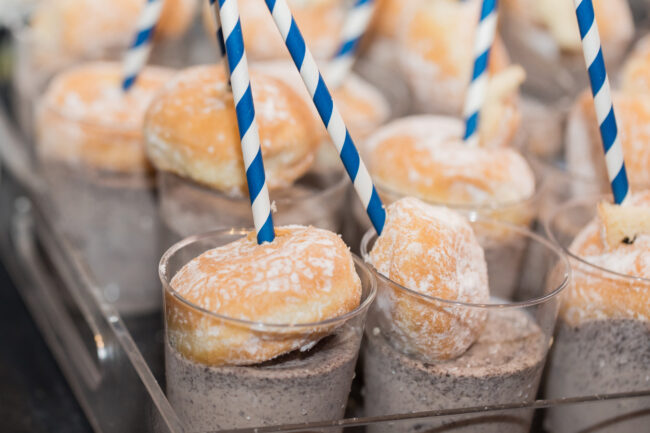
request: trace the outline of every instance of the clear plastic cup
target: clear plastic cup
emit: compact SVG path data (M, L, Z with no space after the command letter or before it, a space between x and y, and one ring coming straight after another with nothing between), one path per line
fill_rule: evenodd
M506 299L493 296L487 304L475 304L451 301L424 295L395 283L372 268L378 282L378 297L369 312L363 353L366 415L371 416L527 402L535 399L552 336L559 305L559 295L568 284L570 277L570 268L566 257L559 248L528 230L495 221L477 218L471 222L476 232L497 233L508 232L510 237L521 238L522 242L539 244L547 256L544 269L523 269L517 272L518 280L527 281L528 287L518 284L516 293ZM464 353L455 359L434 363L424 360L417 351L405 347L395 327L391 311L398 306L431 309L432 314L442 312L486 317L485 325L476 342ZM506 412L493 419L462 422L470 417L461 415L453 419L455 426L451 431L512 432L529 432L533 411L520 412ZM500 275L505 265L492 263L488 260L488 276L492 293L499 293ZM434 422L414 422L400 430L405 432L446 430ZM373 231L368 231L362 240L361 249L363 257L367 256L378 237ZM484 248L489 248L490 240L482 235L478 238ZM534 280L522 278L529 271L539 276ZM372 427L371 432L390 431L390 428ZM520 301L517 292L534 295Z
M193 234L232 227L248 227L253 225L250 201L247 196L234 197L169 172L161 171L158 174L158 185L160 212L165 232L165 242L169 245L179 239ZM270 191L270 198L276 210L273 215L274 223L279 226L293 224L310 225L336 232L341 230L342 214L345 202L347 186L349 181L346 174L341 171L327 173L309 172L297 181L291 187Z
M496 296L507 298L514 292L520 268L523 264L524 256L528 246L528 237L514 236L511 231L501 230L497 233L484 232L482 228L477 234L484 237L489 244L484 245L487 261L496 265L501 264L502 270L498 276L500 280L493 291ZM538 177L534 194L530 197L518 202L490 203L483 205L435 202L427 201L433 205L446 206L467 216L474 217L478 216L497 220L517 226L529 228L535 221L546 190L546 182ZM359 245L360 233L364 233L371 227L369 219L358 198L354 195L353 213L357 226L356 230L348 232L346 242L350 245ZM385 207L406 196L376 183L376 189Z
M77 250L109 302L114 303L120 313L133 315L159 311L161 304L155 269L160 254L159 239L160 223L155 199L154 180L144 156L141 133L138 129L120 124L97 124L70 117L53 107L40 104L40 116L48 119L37 135L37 159L41 173L45 180L55 212L51 217ZM110 170L98 164L97 154L86 153L79 141L79 133L83 128L87 142L110 142L114 150L111 154L134 162L129 170Z
M164 254L160 263L159 272L164 291L165 316L166 392L172 406L189 431L215 431L226 429L333 420L343 417L353 377L367 312L376 295L376 280L368 268L358 257L354 257L356 271L362 283L361 303L358 308L341 316L316 323L294 325L261 323L223 316L203 309L181 297L170 285L172 278L186 263L206 251L234 241L246 235L247 231L231 229L190 237L176 244ZM271 342L303 337L317 333L324 336L315 346L295 351L258 365L242 366L228 365L224 366L206 365L187 359L179 348L179 331L174 321L179 314L198 326L193 332L217 336L221 331Z
M576 323L561 313L559 318L546 386L546 398L556 398L650 390L650 320L620 312L615 315L603 314L598 317L580 321ZM650 279L621 274L590 263L570 251L569 247L578 233L596 217L597 203L606 196L591 196L572 200L556 211L546 226L549 237L564 249L568 255L573 269L574 281L591 280L594 286L601 285L616 287L623 299L632 299L640 293L650 292ZM650 397L636 399L624 400L616 404L607 404L562 406L549 409L546 421L551 430L558 433L583 431L596 432L645 432L650 424ZM607 311L608 300L595 296L591 298L595 311ZM646 309L650 314L650 304Z

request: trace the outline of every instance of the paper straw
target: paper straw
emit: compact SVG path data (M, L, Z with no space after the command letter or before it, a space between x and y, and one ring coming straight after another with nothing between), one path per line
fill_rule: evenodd
M620 204L624 202L628 195L629 185L624 163L623 150L618 134L617 125L611 96L610 87L603 56L598 29L591 0L574 0L579 29L582 41L583 52L593 94L594 104L605 154L606 165L615 203Z
M268 188L266 180L252 94L250 80L239 15L237 0L219 0L219 13L225 39L225 45L230 73L232 91L234 99L248 186L258 243L271 242L275 239Z
M356 0L350 11L348 11L341 34L341 44L332 60L328 66L327 75L328 80L331 86L335 88L339 87L349 73L356 59L360 43L370 23L374 10L374 0Z
M386 217L386 212L373 184L369 173L358 152L339 112L311 54L285 0L265 0L277 27L283 38L293 60L300 73L305 85L311 96L319 114L333 142L338 150L341 159L359 197L372 223L378 234L382 232Z
M474 53L474 60L472 76L469 86L466 93L463 115L465 122L465 132L464 139L467 144L472 145L478 145L478 131L480 111L483 105L487 89L489 56L495 38L497 21L497 0L483 0L481 10L479 21L475 34Z
M137 32L134 40L130 47L127 51L123 63L123 76L122 87L125 92L129 90L135 83L139 74L146 65L151 49L151 43L153 36L155 27L161 14L163 4L163 0L148 0L137 22Z

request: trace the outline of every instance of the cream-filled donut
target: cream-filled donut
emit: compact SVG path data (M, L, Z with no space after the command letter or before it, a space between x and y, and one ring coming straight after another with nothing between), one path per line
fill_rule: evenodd
M483 251L468 221L461 215L444 207L432 206L413 198L404 198L388 206L386 224L368 256L368 260L380 273L396 283L422 295L467 303L483 303L488 301L489 293L486 264ZM400 290L393 290L377 308L384 309L392 319L392 329L402 350L418 353L429 362L452 359L464 353L480 334L486 318L486 312L478 309L466 308L431 300L426 300Z
M257 328L238 324L231 319L270 325L290 325L313 324L341 316L356 309L360 303L362 289L350 251L337 234L312 227L289 226L276 229L276 239L271 243L257 245L254 233L237 241L208 251L188 262L170 281L174 294L196 306L227 319L221 320L197 313L169 292L166 296L166 319L168 335L173 346L188 359L207 365L243 365L260 363L297 349L311 346L331 332L331 326L323 325L307 329L265 330L262 324Z
M158 91L174 75L172 70L147 66L141 73L132 89L126 93L121 89L122 65L118 63L96 62L80 65L65 71L55 77L38 104L36 116L37 151L40 157L46 159L93 170L117 172L144 172L150 170L143 143L142 126L146 109Z
M429 202L459 205L483 205L493 203L513 203L528 199L535 193L535 177L526 160L514 149L500 147L492 148L467 146L462 140L463 124L459 119L440 116L423 115L405 118L392 122L378 130L366 143L364 150L369 169L379 187L404 195L412 195Z
M246 192L246 179L235 110L232 93L228 87L223 65L192 67L178 74L152 103L147 113L145 123L145 135L149 157L157 169L171 172L225 193L238 195ZM268 185L271 189L289 186L310 168L319 141L315 121L305 100L282 81L262 73L251 71L251 85Z
M650 93L620 92L614 91L612 95L618 130L618 136L623 149L627 173L633 184L644 185L650 184L650 122ZM569 115L566 132L566 157L569 171L590 179L594 179L605 185L607 181L607 174L599 129L593 102L593 97L589 91L585 91L577 99Z
M422 0L410 8L400 30L399 63L413 91L414 96L421 109L427 112L458 115L461 113L466 89L470 81L473 63L474 32L478 22L481 1L475 0L461 2L453 0ZM509 63L507 54L501 40L497 37L491 51L489 65L489 73L493 74L505 68Z
M343 25L346 8L346 2L342 0L286 0L306 42L314 57L318 59L323 59L331 57L338 47L339 41L338 37ZM247 51L247 55L250 59L267 60L289 58L289 54L282 38L263 0L239 0L238 4L241 17L242 32ZM203 19L210 36L214 37L214 16L206 0L203 10Z
M650 191L646 190L631 195L625 205L621 207L618 222L610 214L606 219L603 213L587 225L577 236L570 247L570 251L588 263L628 277L622 278L576 261L572 262L575 269L572 285L563 296L560 314L565 322L575 326L590 320L613 319L630 319L650 321L650 253L650 234L647 230L647 221L650 217ZM635 232L624 242L608 243L606 233L613 228L614 224L625 224L633 228L646 227L645 231ZM646 220L628 221L621 221L631 216ZM636 210L632 212L625 212L626 206Z

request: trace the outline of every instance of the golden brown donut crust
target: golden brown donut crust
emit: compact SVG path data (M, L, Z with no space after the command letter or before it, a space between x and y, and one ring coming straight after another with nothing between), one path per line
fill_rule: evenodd
M146 108L157 92L172 76L172 70L150 66L143 70L133 88L126 94L121 90L122 68L120 63L95 62L80 65L65 71L55 77L37 106L36 120L37 152L41 158L90 169L115 172L142 172L150 170L142 140L142 123Z
M463 216L443 207L432 206L413 198L404 198L390 205L384 230L369 255L369 262L382 274L399 284L419 293L444 299L472 303L483 303L488 301L489 295L486 264L483 251L469 223ZM389 302L388 308L394 322L395 332L407 350L418 352L428 360L433 361L452 359L464 353L479 335L486 318L486 312L478 309L460 307L421 300L402 291L395 290L388 296Z
M173 172L215 189L232 194L243 194L246 190L246 180L236 115L232 94L227 85L223 65L191 67L180 73L151 105L147 113L145 123L145 137L149 158L157 169ZM306 102L282 81L251 70L251 83L268 185L270 189L285 187L290 185L310 168L318 141L315 122Z
M646 282L618 277L572 259L572 265L574 270L572 284L562 297L561 318L574 326L590 320L615 319L632 319L650 321L650 245L650 235L639 235L632 245L622 244L609 251L602 235L601 220L595 219L586 226L575 238L570 248L571 252L589 263L621 274L644 278ZM629 205L642 206L650 206L650 191L646 190L632 195Z
M300 226L277 227L274 242L257 246L254 233L237 241L204 253L188 262L172 279L171 286L183 299L221 316L268 324L310 324L341 316L357 308L360 303L362 288L350 252L339 236L326 230ZM171 344L187 358L208 365L239 365L254 364L272 359L282 354L311 345L332 331L331 324L300 330L264 331L218 319L191 309L166 291L166 319Z

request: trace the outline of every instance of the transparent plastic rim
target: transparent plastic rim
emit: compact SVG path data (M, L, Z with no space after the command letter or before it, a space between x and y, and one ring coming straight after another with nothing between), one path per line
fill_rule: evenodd
M472 219L472 223L479 222L493 224L503 229L507 229L529 238L533 241L542 245L548 250L555 254L564 269L564 273L561 283L550 292L542 296L523 301L502 303L471 303L453 300L449 300L420 293L395 282L378 271L374 266L369 263L366 264L374 273L378 281L386 283L409 295L427 302L434 302L459 307L479 309L517 309L529 307L544 303L556 297L568 286L571 276L571 269L568 258L561 249L549 241L538 235L528 230L515 225L484 218ZM369 251L368 248L371 242L378 237L375 231L372 227L364 235L361 242L361 256L367 261Z
M374 300L377 292L377 282L374 274L360 257L352 254L356 273L357 267L364 275L359 275L362 282L366 279L369 284L366 297L357 308L340 316L317 322L296 324L280 323L266 323L230 317L213 312L188 301L172 288L167 276L167 265L171 257L184 248L194 243L205 241L211 238L223 236L232 236L236 240L249 234L253 229L238 229L233 228L229 229L213 231L188 237L171 246L162 256L159 266L158 271L164 290L180 302L192 309L217 319L256 330L275 331L285 332L290 331L309 331L317 327L326 327L339 325L352 319L366 312Z
M562 246L558 239L555 232L552 227L557 218L568 215L571 211L588 206L595 208L596 204L601 200L611 201L611 195L593 195L589 197L582 197L571 199L555 210L544 224L547 235L555 245L559 246L569 258L578 262L586 267L603 273L613 278L617 278L640 283L644 285L650 285L650 278L639 277L631 275L619 273L587 261L574 253L570 251L569 247Z

